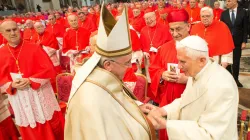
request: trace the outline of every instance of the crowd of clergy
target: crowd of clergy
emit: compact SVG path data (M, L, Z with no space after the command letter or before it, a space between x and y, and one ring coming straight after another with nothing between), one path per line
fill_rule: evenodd
M96 50L100 26L104 21L101 11L101 4L79 8L68 7L67 9L55 10L34 13L30 12L23 14L15 14L1 18L0 32L0 140L17 140L21 138L24 140L73 140L88 139L95 140L90 137L79 136L82 133L74 133L82 129L80 125L71 128L72 136L63 134L69 132L67 121L65 126L65 114L61 112L61 109L56 98L57 89L56 84L56 75L63 73L70 73L74 76L95 52L104 51L101 49ZM105 22L118 22L125 10L129 27L129 37L131 42L132 52L132 57L126 65L127 67L124 77L119 77L132 93L136 89L137 75L141 74L145 75L148 85L146 96L151 100L149 101L160 108L171 103L176 99L180 98L186 87L188 77L181 71L177 72L177 64L182 62L177 60L176 41L180 41L191 35L199 36L207 42L209 57L226 69L231 73L235 82L238 87L243 87L238 78L239 74L240 59L242 50L246 47L248 32L248 20L247 13L243 8L239 7L236 0L227 0L226 5L227 9L220 9L220 3L216 0L213 6L208 6L204 0L168 0L167 2L163 0L148 1L125 3L111 3L104 5L115 20ZM167 128L159 128L158 135L160 140L168 140ZM206 138L220 140L218 139L229 138L220 134L220 138L215 132ZM86 128L91 133L98 131L94 127ZM192 138L191 133L185 132L185 137L181 138ZM143 137L134 137L134 139L143 140ZM168 139L178 139L178 137L173 136ZM198 136L203 134L197 134L196 138L205 138ZM112 131L107 134L105 135L112 135ZM193 129L191 124L189 129ZM182 129L179 125L177 129ZM95 115L89 118L95 118Z

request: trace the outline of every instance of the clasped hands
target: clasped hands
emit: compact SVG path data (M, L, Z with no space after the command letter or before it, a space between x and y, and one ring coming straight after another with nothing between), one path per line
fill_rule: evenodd
M17 79L13 81L11 86L13 87L11 88L15 88L19 90L22 90L28 87L29 87L30 83L29 79L27 78L20 78L22 79Z
M144 105L140 105L139 107L143 113L149 114L147 116L147 117L151 122L156 130L161 129L165 129L166 127L166 121L165 117L167 116L167 112L162 108L160 108L150 104L142 104Z

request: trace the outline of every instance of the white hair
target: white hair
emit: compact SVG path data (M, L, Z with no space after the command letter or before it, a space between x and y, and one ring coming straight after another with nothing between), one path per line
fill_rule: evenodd
M202 9L201 7L200 14L201 16L202 14L202 12L207 11L213 16L213 9L209 7L203 7Z
M156 17L156 16L155 12L149 12L144 14L144 18L151 17L152 16Z
M201 51L193 49L183 45L180 43L176 43L176 47L177 51L179 49L184 49L186 51L186 55L194 60L198 58L199 57L205 57L208 62L209 56L208 51Z

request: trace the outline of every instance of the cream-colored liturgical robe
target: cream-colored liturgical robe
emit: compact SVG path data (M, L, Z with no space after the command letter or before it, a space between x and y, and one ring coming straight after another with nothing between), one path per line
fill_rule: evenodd
M176 99L173 103L163 107L167 112L168 116L167 117L166 129L168 134L169 140L238 140L237 127L237 120L238 102L239 98L237 86L231 74L216 62L209 61L206 67L194 78L189 78L186 88L180 99Z
M151 140L151 132L148 123L142 113L133 99L125 92L124 87L122 83L116 76L109 72L103 69L97 67L93 71L87 78L80 87L69 102L68 105L66 117L65 134L65 140Z

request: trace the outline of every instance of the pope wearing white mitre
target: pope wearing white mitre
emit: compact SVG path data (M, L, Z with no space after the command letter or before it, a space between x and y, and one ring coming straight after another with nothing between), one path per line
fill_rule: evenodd
M131 56L132 50L130 41L127 14L125 9L117 22L115 20L103 4L102 6L97 38L97 44L95 48L95 52L84 65L78 69L72 83L72 88L68 103L64 136L65 140L155 140L154 132L155 132L141 110L135 101L136 99L133 95L122 83L122 79L126 70L131 64Z

